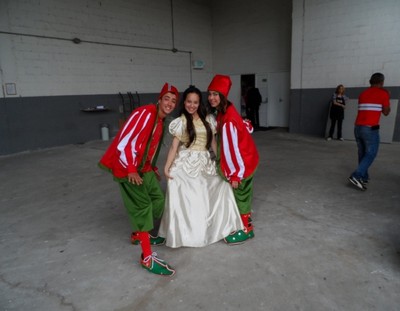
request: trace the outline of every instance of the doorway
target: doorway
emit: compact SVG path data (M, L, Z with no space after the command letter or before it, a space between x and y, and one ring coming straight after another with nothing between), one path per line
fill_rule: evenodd
M246 116L246 110L244 98L245 92L247 87L253 86L258 88L262 97L262 101L259 110L260 128L277 127L289 127L289 109L290 87L290 72L277 72L275 73L268 73L246 74L230 75L232 82L232 86L229 97L234 104L239 113L244 119Z

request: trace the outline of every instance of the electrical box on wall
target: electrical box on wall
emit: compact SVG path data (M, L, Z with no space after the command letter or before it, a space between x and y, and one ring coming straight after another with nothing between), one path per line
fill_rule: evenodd
M16 86L16 84L14 83L5 83L5 86L4 84L3 88L5 95L9 96L16 95L17 95Z
M197 70L203 69L205 64L204 61L200 60L196 60L194 61L193 62L193 69L199 69Z

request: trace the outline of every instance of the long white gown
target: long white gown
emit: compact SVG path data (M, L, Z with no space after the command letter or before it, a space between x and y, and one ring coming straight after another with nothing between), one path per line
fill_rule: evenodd
M231 185L220 177L216 171L215 162L211 159L209 151L205 149L206 141L206 130L201 120L193 120L196 131L196 139L188 149L181 143L176 157L170 169L170 174L173 178L168 180L165 208L159 230L159 236L166 238L166 245L173 248L182 247L202 247L221 240L233 231L242 229L243 225L238 210ZM183 143L189 140L186 131L186 118L182 116L170 122L169 132ZM215 133L216 122L214 116L207 116L207 120L210 124L213 133Z

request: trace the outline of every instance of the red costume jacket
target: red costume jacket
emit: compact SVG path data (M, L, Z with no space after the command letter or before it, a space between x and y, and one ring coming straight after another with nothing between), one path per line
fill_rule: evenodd
M255 144L248 128L249 124L244 121L231 103L227 108L225 115L218 111L217 119L218 139L218 151L217 160L220 171L229 182L236 181L240 182L243 179L251 176L255 171L259 162L259 155Z
M134 110L124 125L120 130L107 150L99 162L100 167L110 170L115 178L123 178L127 177L128 173L140 172L140 170L146 160L154 128L158 121L158 110L156 104L145 105ZM150 160L153 167L155 166L163 135L162 134L158 142L152 142L157 144L156 150Z

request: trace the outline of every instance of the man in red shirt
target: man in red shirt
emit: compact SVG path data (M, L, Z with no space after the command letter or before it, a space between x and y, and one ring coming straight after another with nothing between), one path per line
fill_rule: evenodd
M151 104L140 107L134 110L124 125L118 133L100 161L99 166L111 172L119 185L123 201L129 216L133 232L131 238L132 244L140 244L142 249L141 266L147 270L155 274L172 276L176 271L164 261L158 258L156 253L152 252L151 245L164 244L164 238L150 236L149 231L154 228L153 218L161 218L164 208L165 199L159 183L160 176L155 165L160 148L164 132L164 118L173 111L178 100L178 90L166 82L160 93L157 105Z
M354 131L358 149L358 168L349 176L349 181L358 188L362 190L367 190L366 185L369 180L368 170L375 158L378 152L380 140L379 133L379 123L381 114L387 116L390 112L390 94L383 88L384 82L384 75L381 73L374 73L369 80L371 86L360 94L358 102L358 113L356 118Z

